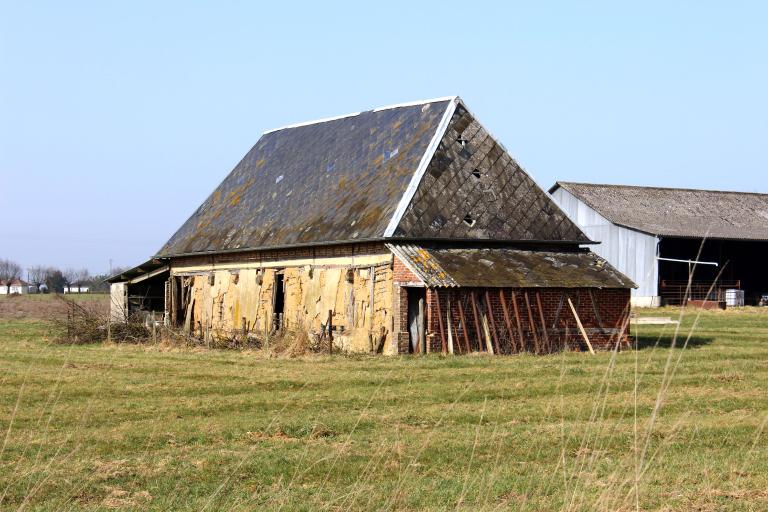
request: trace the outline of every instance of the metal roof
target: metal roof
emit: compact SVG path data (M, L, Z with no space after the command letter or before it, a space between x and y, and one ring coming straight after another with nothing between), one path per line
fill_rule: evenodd
M550 193L561 187L569 192L611 222L615 224L658 236L669 237L745 240L768 240L768 194L690 189L558 182L550 189Z
M587 250L557 251L536 251L511 248L492 248L432 247L410 244L387 244L394 254L429 287L504 287L527 288L549 287L568 288L633 288L637 286L602 258Z

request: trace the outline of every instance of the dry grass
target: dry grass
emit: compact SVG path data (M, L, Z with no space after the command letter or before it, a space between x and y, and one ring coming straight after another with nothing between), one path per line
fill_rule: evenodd
M46 343L50 327L37 321L0 320L0 433L4 438L0 461L0 506L8 509L291 510L393 510L397 509L524 510L768 510L768 431L768 311L750 309L739 312L686 312L673 349L674 326L640 326L637 351L598 354L564 353L547 356L479 357L313 357L265 359L260 352L211 351L198 348L114 345L63 346Z

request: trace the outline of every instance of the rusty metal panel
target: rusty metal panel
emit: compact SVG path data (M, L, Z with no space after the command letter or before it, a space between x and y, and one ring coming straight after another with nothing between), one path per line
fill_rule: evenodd
M409 244L388 244L389 248L429 287L509 287L532 288L544 287L575 288L587 287L600 288L633 288L635 284L602 258L587 250L557 251L541 251L510 248L479 248L428 246Z

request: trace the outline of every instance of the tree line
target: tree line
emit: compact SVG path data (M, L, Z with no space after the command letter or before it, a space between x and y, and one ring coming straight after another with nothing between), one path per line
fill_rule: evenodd
M60 269L54 266L39 265L28 267L24 277L24 270L20 264L9 259L0 259L0 280L9 281L16 279L22 279L44 291L55 293L62 293L65 286L87 286L91 292L109 292L109 284L105 281L110 275L104 274L91 275L87 269L83 268L79 269L71 268ZM114 268L113 275L122 271L122 268Z

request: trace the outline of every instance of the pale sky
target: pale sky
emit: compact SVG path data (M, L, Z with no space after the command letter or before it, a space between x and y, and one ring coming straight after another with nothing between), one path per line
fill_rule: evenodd
M410 2L208 2L0 2L0 173L2 180L0 255L28 266L38 264L89 268L93 273L106 272L109 264L134 266L152 256L215 187L268 128L408 101L457 94L543 188L561 180L768 192L768 2L617 2Z

